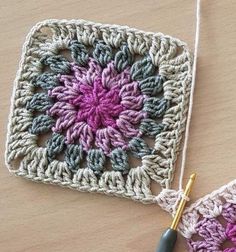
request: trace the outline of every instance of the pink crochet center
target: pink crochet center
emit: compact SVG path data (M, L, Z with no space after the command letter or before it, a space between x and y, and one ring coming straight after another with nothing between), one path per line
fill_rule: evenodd
M143 102L145 98L141 93L137 82L131 80L129 67L125 69L120 73L117 72L112 61L103 69L94 59L90 58L87 68L79 66L75 63L71 63L71 74L67 75L59 75L60 86L56 87L49 92L49 96L55 99L55 103L47 113L56 119L56 123L52 130L55 132L64 132L67 144L76 143L80 143L86 151L95 146L101 148L105 154L109 154L113 149L119 147L124 149L128 149L129 140L137 136L142 136L138 128L142 119L146 117L146 112L143 111Z
M102 81L100 77L96 77L94 81L93 86L89 86L86 84L82 84L78 86L80 92L77 98L73 99L71 102L73 105L78 106L79 111L78 112L76 121L81 122L86 122L91 128L94 133L100 128L106 127L110 126L117 129L116 120L125 107L120 104L121 100L119 96L119 88L113 87L109 90L102 86Z

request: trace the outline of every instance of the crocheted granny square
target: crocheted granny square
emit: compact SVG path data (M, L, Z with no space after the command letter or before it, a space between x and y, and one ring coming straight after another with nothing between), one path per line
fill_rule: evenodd
M236 179L228 184L211 193L200 199L185 210L180 227L180 230L185 238L187 239L189 247L189 251L195 252L195 251L218 252L236 252Z
M173 177L174 165L185 123L191 79L191 58L186 44L177 39L158 33L152 33L115 25L105 25L79 20L47 20L34 26L28 35L24 46L19 70L16 78L9 125L6 155L6 161L10 171L28 179L67 186L81 191L100 192L126 197L145 202L153 203L156 199L151 190L151 182L155 181L162 188L169 188Z

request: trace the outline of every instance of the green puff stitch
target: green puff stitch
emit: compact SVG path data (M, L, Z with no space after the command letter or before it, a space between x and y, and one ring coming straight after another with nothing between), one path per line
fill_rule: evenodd
M150 57L147 56L141 60L138 61L133 64L131 68L131 76L133 80L139 81L151 76L155 73L155 69L156 69L152 62Z
M162 76L158 75L156 76L152 76L145 79L139 82L139 85L141 90L143 94L154 96L162 92L163 88L163 84L166 79Z
M58 80L58 78L56 74L48 72L45 72L40 75L32 82L35 87L40 87L44 90L48 90L52 89L60 84Z
M154 118L158 118L162 117L165 112L170 106L170 101L169 101L164 98L148 97L144 102L144 111L146 111L150 116L150 117Z
M41 134L45 133L50 132L51 129L55 122L53 118L47 115L40 115L33 119L32 125L30 131L33 134Z
M41 63L46 66L49 66L52 71L59 74L65 74L70 73L70 64L66 58L60 55L51 55L49 56L45 56L41 59Z
M129 143L129 146L130 150L135 157L142 158L143 156L152 154L153 150L150 148L149 147L143 139L138 137L134 137Z
M69 169L74 170L78 170L80 167L80 165L83 160L83 150L81 145L71 144L69 145L68 145L66 150L65 153L65 160L68 165Z
M154 137L161 133L165 127L166 126L162 123L158 123L154 120L152 119L146 118L142 120L139 128L141 133L143 134L150 137Z
M88 64L89 56L87 48L82 44L75 40L72 40L70 43L70 47L69 47L71 51L71 55L74 60L80 65L82 66L86 66Z
M93 170L96 175L100 175L102 173L106 159L104 154L102 150L100 149L92 149L88 151L87 158L87 166L88 168Z
M38 93L34 94L30 101L27 103L26 108L33 111L37 111L44 112L52 106L52 102L50 98L49 98L47 94L43 93Z
M128 156L126 151L125 151L120 148L116 148L118 149L114 149L111 153L111 157L110 155L112 167L113 170L122 172L123 174L127 174L129 170Z
M131 66L134 60L134 58L129 49L127 45L123 45L120 49L116 54L114 59L114 63L116 68L118 71L119 72L123 71L126 67Z
M112 48L109 46L105 44L101 41L99 41L96 45L94 50L93 52L93 56L96 61L103 67L104 67L113 59Z
M58 154L62 153L63 149L64 151L65 144L65 140L64 136L57 133L53 133L51 138L48 140L46 145L48 158L51 159L55 158Z

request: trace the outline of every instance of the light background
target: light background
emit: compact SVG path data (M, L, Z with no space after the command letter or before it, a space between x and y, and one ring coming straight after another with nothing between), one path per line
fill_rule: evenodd
M34 24L39 21L50 18L84 19L99 22L126 25L147 31L160 32L179 38L187 42L192 50L195 30L195 1L191 0L136 0L89 0L85 1L77 0L9 0L0 2L0 99L1 103L0 124L0 149L1 153L0 174L0 252L64 252L68 251L95 252L153 252L162 231L167 227L171 220L170 216L155 205L144 205L123 199L94 194L83 193L55 186L34 183L23 179L10 176L4 164L4 157L7 117L9 113L10 100L15 74L17 70L21 52L21 48L26 35ZM236 74L236 1L232 0L202 0L202 15L200 35L199 62L197 72L197 78L192 121L185 182L191 172L196 171L198 176L193 192L193 199L199 198L235 178L236 174L236 158L235 154L236 146ZM175 252L182 252L187 250L184 240L180 238Z

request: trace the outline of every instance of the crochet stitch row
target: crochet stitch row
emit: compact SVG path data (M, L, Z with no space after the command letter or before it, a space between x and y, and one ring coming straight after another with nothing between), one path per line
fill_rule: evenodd
M189 251L226 252L236 252L236 180L235 180L215 191L208 195L200 199L185 210L180 227L180 231L188 241L189 247Z
M173 177L174 166L186 118L191 77L191 58L185 43L162 34L147 33L126 27L111 25L103 25L81 20L47 20L34 26L26 40L16 80L9 125L6 160L11 172L33 180L63 185L83 191L94 191L127 197L149 203L158 202L151 190L151 180L159 183L162 188L169 188ZM140 160L141 165L135 167L132 161L133 157ZM69 55L64 54L65 49ZM46 138L46 143L41 142Z

